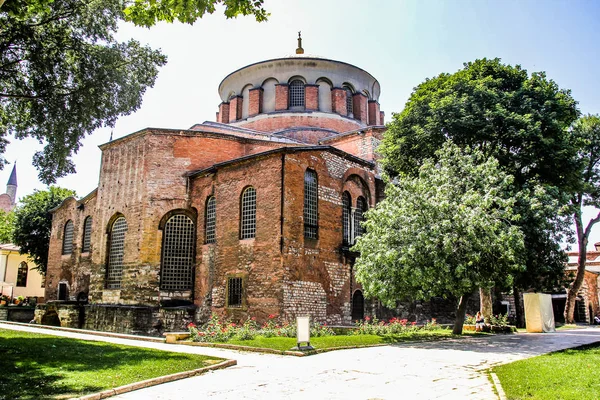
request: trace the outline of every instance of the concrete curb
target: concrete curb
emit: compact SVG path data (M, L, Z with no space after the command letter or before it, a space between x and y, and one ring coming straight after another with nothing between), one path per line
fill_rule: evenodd
M0 321L0 326L4 324L22 326L44 329L62 331L83 334L99 336L110 337L133 340L143 341L147 341L159 343L165 343L165 340L163 338L126 334L109 332L88 330L84 329L70 328L35 324L23 323L11 321Z
M490 371L490 375L492 379L493 383L498 394L499 399L502 400L507 400L507 398L499 380L499 379L496 374Z
M211 366L189 371L182 372L146 380L95 393L76 398L69 399L71 400L98 400L144 388L191 377L199 375L209 371L221 369L236 365L237 365L237 360L227 360L225 361Z

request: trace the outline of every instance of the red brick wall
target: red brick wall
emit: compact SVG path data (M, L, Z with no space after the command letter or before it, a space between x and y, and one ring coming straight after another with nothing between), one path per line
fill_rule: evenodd
M258 114L262 113L263 93L263 88L254 88L249 90L249 104L248 113L250 117Z
M355 119L360 120L363 124L367 125L367 98L364 94L360 93L355 93L353 96L353 115Z
M287 84L275 84L275 111L287 110L289 108L288 103L289 105L289 89Z
M342 118L335 116L329 117L325 114L320 114L314 115L303 113L295 113L292 112L288 113L270 115L266 118L261 118L239 122L236 126L267 132L279 131L287 128L300 127L314 127L328 129L337 132L345 132L365 127L360 122L349 118Z
M346 96L346 90L342 88L332 88L331 92L332 98L332 112L345 116L347 115Z
M315 111L319 109L318 98L318 93L319 85L306 84L305 87L305 106L306 110L315 110Z
M75 300L80 292L88 293L90 280L91 266L91 252L82 253L84 219L89 216L94 217L96 201L95 196L81 206L74 198L67 199L57 211L53 213L52 228L49 245L48 264L45 283L45 300L58 300L58 283L67 281L70 300ZM73 223L73 252L69 255L62 255L64 229L65 225L70 219ZM96 221L92 218L92 233L96 227ZM95 246L92 242L92 252Z
M231 98L229 102L230 103L229 108L229 122L234 122L242 118L242 112L243 98L240 96L236 96L232 98Z
M380 109L379 104L377 101L373 100L369 100L368 103L369 112L368 113L368 125L380 125Z
M385 113L382 111L380 111L380 125L384 125L385 123Z
M218 115L217 122L224 123L226 124L229 123L229 110L230 104L225 102L220 104L219 109Z
M340 137L339 139L335 138L331 140L323 142L323 144L330 145L346 152L370 161L374 161L377 160L377 148L382 140L384 129L375 130L370 128L364 131L353 134Z
M212 305L211 310L243 321L247 315L251 314L264 321L269 314L279 314L281 301L281 283L283 275L279 247L280 229L281 157L277 155L259 161L240 164L220 169L216 174L194 179L192 183L192 206L199 210L198 225L198 248L195 301L199 305ZM256 238L239 240L239 231L240 198L243 190L250 185L256 189L257 200ZM225 291L227 275L242 274L247 278L246 295L247 309L225 309ZM205 201L211 193L216 197L216 244L204 244L204 225Z

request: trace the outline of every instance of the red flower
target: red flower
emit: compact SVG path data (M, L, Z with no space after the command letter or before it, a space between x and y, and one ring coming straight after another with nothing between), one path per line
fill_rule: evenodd
M413 326L417 324L417 323L418 322L414 321L410 324Z
M368 316L365 316L364 320L368 322L369 321L372 319Z
M194 323L190 322L187 326L189 328L196 328L196 325Z
M271 314L267 317L270 319L272 319L276 318L276 315L275 314Z
M253 321L256 321L256 317L251 317L252 322Z

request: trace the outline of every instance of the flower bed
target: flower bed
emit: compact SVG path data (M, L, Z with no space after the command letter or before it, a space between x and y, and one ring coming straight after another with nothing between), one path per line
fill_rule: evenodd
M258 337L268 338L279 337L296 338L296 325L285 322L279 323L276 315L270 315L267 321L261 327L253 317L241 324L237 324L230 321L224 320L213 314L207 324L201 328L192 323L188 324L191 340L197 342L223 343L230 341L237 341L252 340ZM410 322L406 319L391 318L388 322L367 316L363 320L358 322L347 334L352 335L374 335L383 336L407 334L425 331L441 330L445 329L436 323L435 318L423 325L419 326L414 322ZM311 338L337 335L333 329L325 324L312 323L310 330Z
M191 323L188 326L192 340L198 342L226 342L230 340L251 340L259 336L267 338L276 337L296 337L296 326L287 322L277 323L277 315L270 315L267 322L260 326L253 317L247 320L242 324L238 324L221 319L214 313L209 321L203 329L199 329L195 324ZM326 325L314 323L311 327L310 332L311 337L331 336L335 335L334 331Z

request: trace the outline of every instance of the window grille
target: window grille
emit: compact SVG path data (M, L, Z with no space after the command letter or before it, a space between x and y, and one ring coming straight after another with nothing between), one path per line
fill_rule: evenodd
M354 215L354 239L355 239L363 234L364 230L362 226L362 223L364 219L364 213L366 210L366 203L363 197L358 197L357 202L357 206Z
M346 101L347 115L349 116L353 114L353 94L350 88L346 87L345 86L346 96Z
M351 239L352 239L350 230L351 226L351 198L348 192L344 192L342 196L342 202L343 212L342 216L343 232L343 244L351 244Z
M216 243L216 200L214 196L210 196L206 203L205 226L205 243Z
M17 273L17 279L16 286L19 287L26 287L27 285L28 267L27 263L23 261L19 265Z
M256 190L252 187L248 187L250 188L245 189L242 195L241 203L241 221L240 238L243 239L254 238L256 233Z
M243 297L243 279L240 277L234 277L228 278L227 287L228 298L227 305L229 307L234 307L238 308L242 307L243 303L242 301Z
M91 245L91 238L92 220L92 216L87 216L84 222L84 232L82 248L82 253L85 253L90 251Z
M318 190L317 175L315 171L306 169L304 181L304 236L311 239L317 239L318 229Z
M73 248L73 223L70 219L65 225L64 230L63 240L62 253L64 255L72 254Z
M161 290L188 290L192 289L193 277L194 245L195 240L194 229L194 222L187 216L183 214L177 214L168 219L165 225L163 233L163 243L161 269L161 282L160 286Z
M304 83L300 80L295 80L290 83L289 88L289 107L305 107L305 88Z
M114 221L111 231L109 243L109 256L107 270L106 288L111 289L119 289L121 286L121 282L123 266L124 246L125 235L127 231L127 223L124 217L119 217Z

